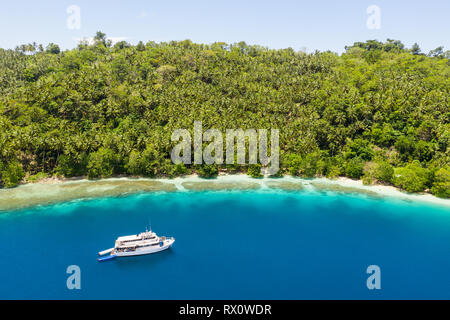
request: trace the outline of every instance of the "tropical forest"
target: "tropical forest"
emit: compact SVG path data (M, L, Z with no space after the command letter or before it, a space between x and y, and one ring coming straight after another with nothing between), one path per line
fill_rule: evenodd
M428 192L438 197L450 198L450 103L450 53L441 47L424 54L416 43L409 49L399 40L356 42L340 54L328 51L309 53L292 49L274 49L242 42L231 44L224 43L198 44L188 40L157 43L150 41L133 45L124 41L113 44L102 31L97 33L91 42L81 41L75 49L63 50L56 44L41 45L34 43L21 45L13 49L0 49L0 187L8 188L50 177L82 177L96 179L117 176L144 177L173 177L196 173L202 177L212 178L221 173L246 173L255 178L261 177L261 165L215 164L192 165L174 164L171 160L171 151L175 144L171 139L173 131L181 128L193 131L194 121L202 121L204 129L215 128L225 133L226 129L279 129L280 170L274 177L290 175L308 178L319 177L360 179L365 184L393 185L407 192Z

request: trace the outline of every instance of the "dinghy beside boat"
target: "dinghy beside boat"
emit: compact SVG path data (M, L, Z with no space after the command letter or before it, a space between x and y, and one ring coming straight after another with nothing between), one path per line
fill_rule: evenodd
M115 248L112 248L105 250L98 253L99 256L102 256L112 252L114 249Z
M104 257L98 258L98 261L101 262L109 260L116 258L116 255L109 255Z

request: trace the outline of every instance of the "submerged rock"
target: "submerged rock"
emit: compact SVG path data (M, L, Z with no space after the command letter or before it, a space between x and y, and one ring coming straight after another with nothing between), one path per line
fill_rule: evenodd
M79 199L117 196L142 192L176 191L176 187L172 184L159 181L144 180L116 179L111 180L89 181L84 180L80 181L52 184L46 184L38 183L21 186L16 188L0 190L0 210L12 210L39 205L43 205L56 203Z
M302 190L305 188L301 182L281 181L273 180L275 181L269 181L265 183L269 188L285 190L289 191Z
M374 191L369 190L362 188L352 187L348 186L344 186L334 183L311 182L310 184L317 190L320 191L330 191L344 193L352 193L365 194L374 197L380 197L382 196L378 193Z
M256 189L260 188L260 184L254 182L240 181L233 182L213 181L188 181L181 183L183 187L188 190L200 191L209 190L249 190Z

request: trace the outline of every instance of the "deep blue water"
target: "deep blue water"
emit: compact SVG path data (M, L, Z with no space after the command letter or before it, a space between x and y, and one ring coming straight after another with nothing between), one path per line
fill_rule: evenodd
M0 298L57 299L324 299L450 299L450 212L448 208L390 199L374 199L364 196L302 192L191 192L147 194L73 202L0 214ZM116 237L142 232L150 219L154 232L160 235L174 236L176 240L173 249L153 255L123 258L101 263L97 262L97 252L112 247ZM366 267L374 264L381 267L381 290L368 290L366 286ZM68 290L66 267L77 264L81 269L81 290Z

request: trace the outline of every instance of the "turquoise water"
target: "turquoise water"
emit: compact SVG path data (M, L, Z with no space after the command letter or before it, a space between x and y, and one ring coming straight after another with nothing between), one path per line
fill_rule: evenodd
M0 299L8 299L229 299L450 299L450 212L448 208L390 199L376 199L365 196L306 192L251 191L247 192L186 192L141 194L132 196L79 201L0 214ZM176 240L173 249L153 255L123 258L101 263L97 262L97 252L112 247L116 237L142 232L150 219L155 232L161 235L175 236ZM366 286L366 268L373 264L381 267L381 290L368 290ZM77 264L81 270L81 290L68 290L66 267Z

